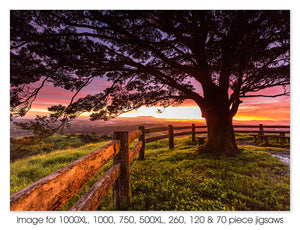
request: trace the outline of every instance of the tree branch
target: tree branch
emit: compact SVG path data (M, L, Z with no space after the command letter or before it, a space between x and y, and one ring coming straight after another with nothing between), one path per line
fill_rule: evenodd
M265 95L261 94L255 95L245 95L240 97L244 98L248 98L252 97L250 98L257 97L264 97L273 98L281 96L289 96L290 94L290 92L286 92L282 93L273 95Z

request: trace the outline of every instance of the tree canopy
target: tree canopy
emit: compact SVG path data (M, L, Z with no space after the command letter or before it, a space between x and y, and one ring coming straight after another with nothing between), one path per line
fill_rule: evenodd
M290 30L289 11L268 10L264 11L250 10L222 11L214 10L210 11L188 10L167 11L163 10L127 11L107 10L77 11L23 11L13 10L11 16L11 116L24 116L46 82L51 82L55 87L59 87L75 92L68 106L58 105L50 107L50 119L65 121L73 119L84 112L91 112L91 120L111 118L144 105L148 106L157 105L164 106L179 105L186 99L193 99L201 109L202 116L207 118L207 113L215 106L225 105L231 118L235 115L243 98L260 96L271 97L289 94L289 82ZM102 78L110 82L110 87L96 94L77 99L76 97L80 90L92 83L95 78ZM264 95L259 92L265 88L282 86L282 91L273 95ZM201 85L202 91L196 91L196 84Z

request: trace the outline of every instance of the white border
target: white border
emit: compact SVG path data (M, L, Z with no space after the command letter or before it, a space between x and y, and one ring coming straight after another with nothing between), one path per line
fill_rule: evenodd
M67 212L23 212L21 213L9 211L9 114L9 44L9 10L12 9L286 9L291 10L291 93L291 134L292 138L291 143L291 212L186 212L152 212L146 214L160 214L164 216L180 214L188 215L205 215L248 216L271 216L284 217L286 222L282 225L271 225L259 227L265 229L281 229L285 227L289 229L295 229L295 226L299 226L299 206L300 202L299 197L299 186L296 180L299 176L299 147L297 142L299 126L299 108L296 104L300 97L299 82L299 65L295 64L299 61L299 41L300 41L298 25L300 14L296 1L288 0L283 1L279 0L268 1L256 0L246 1L222 0L198 1L194 0L174 1L153 0L149 1L110 0L110 1L74 1L50 0L52 1L19 0L11 0L1 4L1 64L1 106L2 104L1 123L2 133L1 144L3 151L1 153L1 209L0 216L1 226L6 226L11 229L15 227L26 229L40 228L47 229L61 229L66 228L79 229L86 228L90 229L109 228L114 228L114 226L106 225L92 225L88 226L80 225L44 225L36 226L16 224L16 216L21 214L27 216L54 216L71 214ZM148 229L166 227L171 227L174 229L181 229L184 227L199 229L203 228L208 229L208 226L196 225L143 225L142 229ZM258 227L253 225L244 226L240 225L232 226L224 226L214 225L213 228L232 229L248 228L251 229ZM124 213L116 212L101 212L102 215L120 215L118 214L133 215L140 214L143 212L128 212ZM127 225L129 229L141 228L141 225ZM86 215L100 214L93 212L88 214L87 212L79 214ZM115 225L116 229L121 226ZM80 213L70 213L76 215Z

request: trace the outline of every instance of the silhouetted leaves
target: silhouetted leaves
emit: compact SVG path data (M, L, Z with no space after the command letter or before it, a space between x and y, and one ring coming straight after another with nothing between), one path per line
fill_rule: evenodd
M92 112L91 119L108 119L141 106L161 105L165 107L182 103L186 99L192 99L200 106L203 116L207 116L207 109L217 110L220 101L227 106L232 118L236 113L242 97L253 96L260 90L270 87L283 86L283 92L277 95L288 94L289 76L289 46L290 38L289 11L199 11L195 10L165 11L158 10L140 11L125 11L103 10L81 11L77 10L67 11L56 10L52 11L24 11L12 10L11 15L11 114L25 116L40 89L47 82L75 93L68 106L52 106L49 110L53 120L70 120L84 112ZM109 81L109 87L92 95L77 99L76 97L80 90L93 82L97 77ZM203 92L197 92L194 87L196 83L201 85Z

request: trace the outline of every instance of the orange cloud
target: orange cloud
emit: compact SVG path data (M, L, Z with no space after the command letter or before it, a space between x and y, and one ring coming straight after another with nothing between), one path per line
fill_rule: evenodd
M238 111L235 117L236 120L290 120L290 97L286 96L285 97L269 98L245 98ZM74 93L48 84L40 92L36 100L32 105L32 109L27 115L31 117L36 115L35 114L43 115L47 114L47 108L53 105L61 104L64 105L68 105ZM158 107L154 107L146 109L143 107L137 111L121 115L124 116L150 116L173 119L201 119L201 113L196 103L192 100L185 100L180 107L176 108L172 107L168 108L161 114L156 113ZM102 79L95 79L93 83L79 93L76 98L84 97L88 94L94 94L99 92L110 85L110 83ZM270 95L278 93L278 89L265 89L262 93Z
M271 98L265 99L267 98L255 98L244 100L245 101L241 104L239 109L236 115L237 118L248 117L252 117L256 119L282 120L289 120L290 118L290 98L286 96L286 97Z

